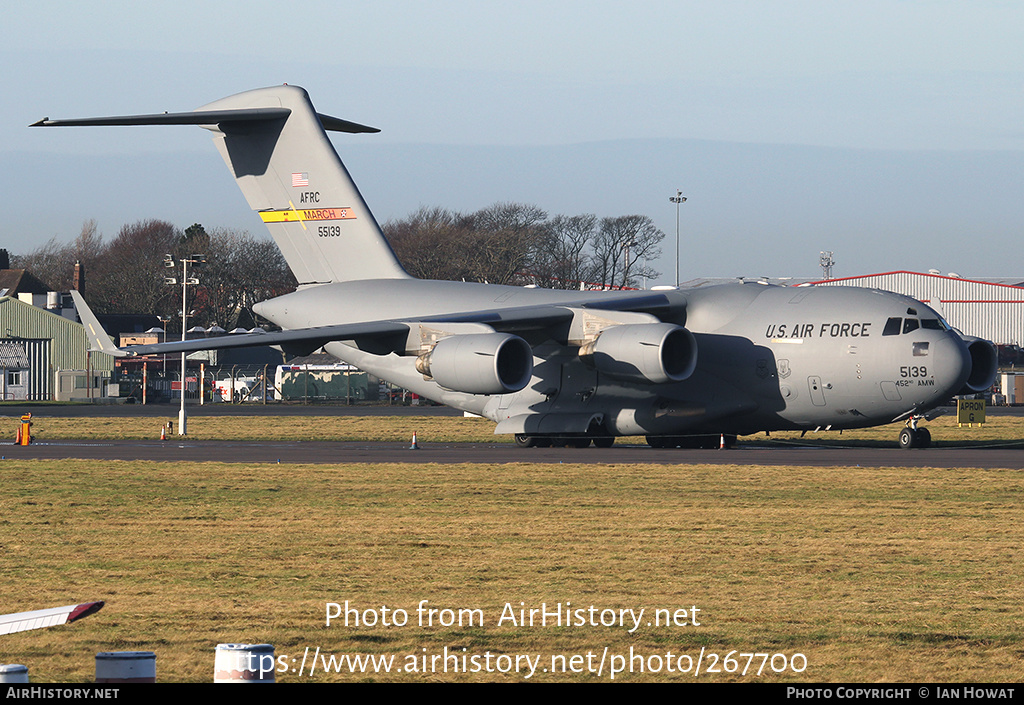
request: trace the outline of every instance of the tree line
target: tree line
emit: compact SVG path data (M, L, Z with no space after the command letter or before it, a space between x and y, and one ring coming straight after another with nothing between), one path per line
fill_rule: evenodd
M498 203L468 215L442 208L422 208L407 218L385 222L382 228L397 257L409 273L418 278L473 281L564 289L595 288L638 288L646 279L659 275L648 263L661 255L659 244L666 235L647 216L637 215L599 218L593 214L549 216L544 210L532 205L517 203Z
M663 233L644 215L599 218L592 214L550 216L540 207L518 203L498 203L471 213L424 207L406 218L385 222L381 228L402 265L413 276L425 279L458 280L567 289L640 287L645 279L659 275L648 264L659 256ZM244 230L206 229L198 223L182 230L163 220L146 220L124 225L114 237L106 240L91 219L71 243L61 243L55 238L27 254L12 256L12 267L26 269L55 291L72 289L76 261L85 267L85 296L97 314L152 314L175 321L181 312L181 287L166 285L165 276L181 276L181 268L165 268L165 258L204 254L207 262L194 272L200 283L190 290L190 318L205 326L218 325L229 330L239 324L248 328L255 319L252 310L254 303L295 290L296 282L278 248L269 237L256 237Z
M12 267L26 269L53 290L65 291L72 288L76 261L85 269L85 297L95 312L101 314L149 314L172 319L168 330L173 330L181 312L181 287L165 284L165 277L181 277L181 268L166 268L164 259L170 254L175 260L195 254L205 254L206 263L189 273L199 278L199 285L189 288L190 319L207 326L218 325L229 330L237 325L251 327L254 317L252 306L257 302L294 290L296 283L276 245L268 238L257 238L245 231L215 228L208 232L197 223L182 231L166 221L146 220L124 225L114 237L107 240L99 233L95 221L89 220L71 243L62 244L55 238L28 254L12 257Z

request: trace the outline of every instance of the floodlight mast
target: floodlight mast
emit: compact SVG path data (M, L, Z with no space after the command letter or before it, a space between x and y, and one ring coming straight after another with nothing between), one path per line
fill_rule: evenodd
M679 264L680 233L679 216L680 211L679 206L688 199L682 196L681 191L677 191L676 196L670 197L670 201L676 204L676 232L675 255L675 280L674 285L678 286L680 281Z
M189 263L195 266L205 263L205 254L195 254L182 258L176 262L171 254L167 254L165 258L165 267L174 268L180 263L182 267L182 276L180 281L182 286L182 306L181 310L182 324L181 341L186 341L188 312L187 303L187 285L199 285L199 280L196 276L189 277L188 270ZM187 416L185 400L187 353L181 352L181 361L180 405L178 435L187 435ZM175 277L165 277L165 283L172 285L178 283ZM202 394L202 380L198 380L199 393Z

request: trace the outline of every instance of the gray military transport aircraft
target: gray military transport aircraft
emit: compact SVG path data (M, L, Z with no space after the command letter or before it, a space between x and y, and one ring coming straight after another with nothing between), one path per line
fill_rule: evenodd
M295 292L257 304L256 312L284 329L278 332L115 348L79 295L75 298L94 349L119 357L274 344L293 354L318 349L429 399L494 420L497 434L513 434L520 445L610 446L619 435L645 435L651 447L696 446L761 431L859 428L906 420L899 437L901 447L927 447L930 433L917 423L954 395L985 391L994 381L997 359L990 342L958 334L930 307L905 296L877 290L839 287L778 287L750 281L691 290L575 292L461 282L416 280L403 270L325 132L367 133L376 129L317 113L303 88L283 85L240 93L183 113L40 121L34 126L144 125L198 125L208 130L246 199L267 226L300 284Z

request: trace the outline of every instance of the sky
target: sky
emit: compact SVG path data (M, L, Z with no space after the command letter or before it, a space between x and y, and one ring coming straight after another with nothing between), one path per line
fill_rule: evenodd
M320 111L383 129L379 135L332 138L344 159L348 143L359 152L359 167L372 170L364 194L379 220L401 217L422 204L474 209L459 193L479 193L480 174L444 173L451 203L416 200L417 183L377 173L372 151L443 145L469 155L493 155L494 147L528 150L543 162L544 153L610 142L691 141L818 148L822 157L844 160L867 154L970 153L1024 156L1024 144L1024 4L993 0L746 1L590 2L410 2L211 2L142 3L116 1L20 3L5 10L5 40L0 52L6 97L0 103L0 159L10 172L3 183L26 215L3 228L4 246L19 252L55 236L73 238L82 220L99 215L101 230L110 235L135 214L125 202L148 188L169 204L160 215L186 227L192 198L205 224L258 228L225 175L216 186L206 183L207 170L224 166L194 128L100 128L28 130L37 119L187 110L242 90L285 82L305 86ZM712 210L722 205L729 174L703 184L683 160L674 176L660 167L644 182L644 164L608 165L608 174L633 173L651 199L615 205L645 211L667 232L675 231L675 213L666 199L680 188L687 196L688 234L698 242L715 242L734 214ZM545 207L555 212L612 214L607 198L615 183L599 188L569 168L565 182L545 192ZM850 266L873 266L839 224L833 234L818 213L808 212L822 243ZM941 269L956 266L963 234L936 228L927 240ZM785 246L760 256L772 275L814 275L814 266L794 270ZM987 227L1017 233L1021 210L1014 204L994 214L986 200ZM735 173L734 188L756 188L773 180L771 163L751 173ZM774 238L804 228L799 209L785 209L787 222L757 235ZM694 275L730 276L720 257L710 257ZM199 167L160 174L161 154ZM105 175L117 159L125 159L122 177ZM1002 257L1003 271L974 271L977 276L1009 275ZM225 221L217 223L213 205L223 203ZM816 251L803 253L799 261L816 264ZM89 178L90 158L104 178ZM55 175L63 159L75 172ZM50 176L32 172L32 163L44 165ZM80 198L96 211L83 213ZM935 213L923 214L935 229ZM386 166L402 168L397 156Z

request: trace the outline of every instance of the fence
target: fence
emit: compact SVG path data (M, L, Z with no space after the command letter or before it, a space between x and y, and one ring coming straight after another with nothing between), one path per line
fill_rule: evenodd
M229 403L273 403L288 402L310 404L322 403L343 404L386 402L390 404L418 404L420 399L405 390L385 383L367 373L346 365L311 365L251 366L234 366L190 368L186 372L184 388L186 404ZM121 396L129 398L132 403L180 403L182 385L180 368L173 364L165 367L158 362L137 370L121 370L116 378Z

